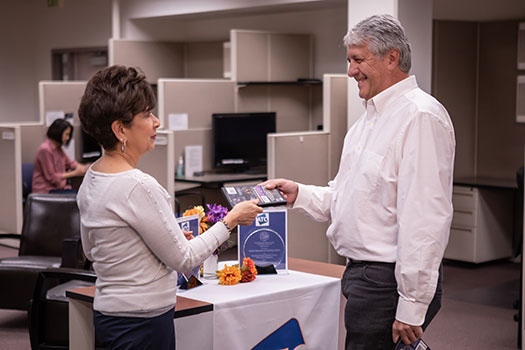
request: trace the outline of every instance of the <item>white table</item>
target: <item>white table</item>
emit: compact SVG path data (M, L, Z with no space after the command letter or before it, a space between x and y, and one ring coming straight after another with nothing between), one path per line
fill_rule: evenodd
M326 276L290 270L288 274L270 275L259 275L253 282L229 286L218 285L218 280L205 280L205 285L189 290L179 292L180 300L186 299L200 304L187 309L186 314L175 319L177 349L211 349L218 350L251 349L266 339L285 334L285 338L296 342L299 336L306 344L301 349L342 349L344 345L344 329L343 320L344 300L340 291L340 276L345 267L341 266L290 258L290 266L295 267L299 270L325 274ZM75 297L70 299L70 343L72 349L93 349L92 300L93 290L87 293L75 289ZM213 304L213 312L205 308ZM193 313L190 308L199 309ZM178 303L177 308L183 306ZM84 294L83 298L77 297Z

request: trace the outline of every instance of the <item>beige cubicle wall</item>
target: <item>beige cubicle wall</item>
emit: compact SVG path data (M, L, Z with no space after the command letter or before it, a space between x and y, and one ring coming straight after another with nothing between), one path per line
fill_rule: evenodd
M168 115L173 114L188 114L188 129L211 129L211 115L214 113L229 113L234 112L234 103L235 83L229 80L223 79L158 79L158 102L159 118L163 128L169 129Z
M19 123L21 138L21 151L22 163L34 163L36 152L41 143L46 139L46 135L47 129L42 123Z
M83 81L40 81L39 86L40 120L47 131L46 118L47 113L54 112L73 113L73 124L74 128L73 139L75 142L75 160L81 160L81 132L80 121L78 115L78 110L82 96L84 92L87 82Z
M231 70L232 80L240 82L255 82L295 81L299 79L313 78L313 40L311 34L291 34L249 30L230 30L231 64Z
M348 129L347 120L347 90L348 76L345 74L325 74L323 77L323 130L329 133L330 144L328 157L329 161L329 176L332 180L337 173L341 156L344 139Z
M158 79L164 77L183 77L183 51L182 44L173 42L142 41L110 39L108 45L109 65L119 64L127 66L138 67L142 69L151 84L156 84Z
M219 78L223 77L223 41L203 42L169 42L110 39L108 44L109 50L109 65L118 64L129 66L138 67L145 73L148 80L151 84L157 84L158 79L163 78Z
M0 168L0 181L2 184L2 196L0 196L0 232L7 233L20 233L22 229L23 218L22 211L22 178L21 169L22 165L21 148L21 135L19 126L14 126L0 125L0 163L3 165Z
M268 178L287 178L302 183L322 186L326 186L329 180L329 161L327 156L329 151L329 132L310 132L270 134L268 138L268 155L269 163ZM299 210L288 210L288 253L290 257L340 264L345 262L336 254L325 234L328 227L328 222L317 222Z
M157 136L155 142L155 148L151 151L142 156L138 163L137 168L154 177L159 183L163 187L167 190L171 197L171 204L174 209L175 178L174 151L174 135L172 131L162 130L157 130Z
M229 80L221 79L158 79L158 92L159 118L163 129L170 129L169 116L173 114L186 114L188 121L188 130L174 130L175 145L174 152L174 161L176 162L180 156L183 156L185 147L192 145L203 145L203 170L210 170L212 166L213 141L212 136L212 121L211 117L213 113L234 113L234 103L235 83Z

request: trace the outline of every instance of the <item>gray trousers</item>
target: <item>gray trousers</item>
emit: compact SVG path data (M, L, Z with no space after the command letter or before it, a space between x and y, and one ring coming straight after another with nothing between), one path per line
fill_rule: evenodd
M395 263L386 263L351 261L347 266L342 278L342 293L347 299L345 310L346 341L345 346L346 350L392 350L395 345L392 341L392 325L395 319L398 300L397 284L394 273ZM423 327L423 331L441 308L442 286L442 266L441 264L437 288L426 315Z

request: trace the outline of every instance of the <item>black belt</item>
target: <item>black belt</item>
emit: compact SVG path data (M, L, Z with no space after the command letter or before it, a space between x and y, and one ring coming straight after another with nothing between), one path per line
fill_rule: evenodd
M352 265L356 266L363 265L380 265L395 266L395 263L385 262L371 261L357 260L349 258L348 259L348 265Z

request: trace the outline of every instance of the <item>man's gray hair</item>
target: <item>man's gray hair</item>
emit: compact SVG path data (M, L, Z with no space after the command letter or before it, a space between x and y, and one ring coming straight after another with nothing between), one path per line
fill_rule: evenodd
M390 15L374 15L363 20L356 24L344 37L344 44L347 48L350 46L359 46L367 44L370 51L379 57L383 57L387 54L389 50L394 49L398 50L400 54L399 61L399 66L402 72L408 73L411 67L411 52L409 43L404 30L399 21L394 17Z

